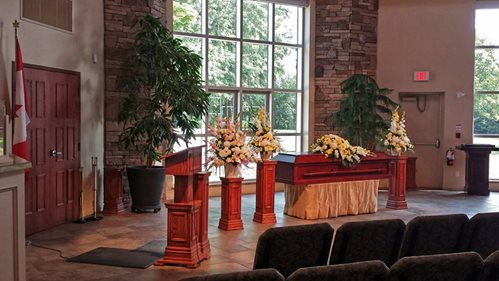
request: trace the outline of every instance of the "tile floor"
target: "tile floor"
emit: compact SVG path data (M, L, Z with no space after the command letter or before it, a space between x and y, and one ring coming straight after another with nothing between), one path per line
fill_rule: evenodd
M238 231L222 231L217 228L220 215L220 197L210 198L209 233L212 255L210 259L205 261L196 269L171 266L152 266L145 270L65 262L56 252L29 246L27 250L27 281L88 281L92 280L111 281L134 280L149 281L158 280L165 281L176 280L190 276L247 270L251 269L257 241L260 234L274 225L262 225L252 221L255 202L255 195L244 195L242 201L242 213L245 229ZM107 216L101 221L84 224L65 224L28 237L33 243L61 250L64 256L71 257L98 247L114 247L131 249L136 248L152 240L165 239L166 223L166 211L163 207L162 212L137 214L128 212L117 216ZM405 210L393 210L384 208L388 194L380 190L378 212L374 214L342 217L310 221L303 220L283 215L283 192L276 193L276 202L277 226L299 225L320 222L328 222L336 229L343 223L352 221L400 218L407 222L416 216L455 213L464 213L470 216L482 212L499 212L499 193L491 193L490 197L468 196L462 192L434 191L425 191L409 192L407 198L409 208Z

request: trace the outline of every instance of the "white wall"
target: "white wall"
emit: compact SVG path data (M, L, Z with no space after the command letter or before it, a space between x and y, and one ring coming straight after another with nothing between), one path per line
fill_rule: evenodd
M16 19L20 21L19 38L24 62L32 64L81 72L81 163L84 173L83 178L85 215L91 212L91 183L90 179L91 165L91 156L97 156L99 160L98 167L103 167L103 154L104 146L103 141L104 85L103 50L103 35L104 31L103 16L103 0L95 0L73 1L73 33L56 30L28 20L21 19L20 0L1 0L0 13L0 96L4 95L6 91L11 94L11 62L15 59L14 42L14 31L11 23ZM97 57L97 63L93 64L92 57L94 53Z
M437 91L446 92L443 101L442 148L440 151L443 169L442 181L444 189L454 189L461 190L464 186L465 156L463 152L457 151L455 165L450 167L445 164L445 150L461 143L472 143L473 108L474 43L474 18L475 0L381 0L379 10L378 33L378 61L377 78L380 85L394 89L392 98L398 100L398 92L432 92ZM429 70L432 76L430 82L412 82L412 73L416 70ZM463 128L461 139L456 139L454 131L456 124L462 124ZM466 93L464 97L456 99L456 92ZM426 175L417 174L418 177Z

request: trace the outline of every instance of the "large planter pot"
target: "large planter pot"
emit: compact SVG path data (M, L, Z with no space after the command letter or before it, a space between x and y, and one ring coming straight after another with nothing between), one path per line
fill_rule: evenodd
M152 209L156 214L161 208L161 197L165 176L163 167L155 167L147 168L144 166L131 166L127 168L127 175L129 183L132 202L131 211L136 212Z

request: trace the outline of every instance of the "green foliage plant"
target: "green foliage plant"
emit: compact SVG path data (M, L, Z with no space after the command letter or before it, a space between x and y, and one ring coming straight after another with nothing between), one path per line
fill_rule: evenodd
M341 83L341 92L345 95L341 102L339 111L331 114L328 118L330 123L335 130L339 129L344 137L349 140L352 144L368 148L372 150L376 146L376 141L388 127L388 121L384 119L383 115L391 113L391 109L398 105L387 96L392 90L387 88L380 88L375 80L370 76L363 74L355 74L350 77Z
M120 80L121 89L127 94L122 103L118 117L118 121L123 123L124 128L119 139L120 145L126 149L137 151L144 156L147 167L151 167L154 162L159 160L161 155L159 148L163 147L163 152L172 152L174 144L182 140L186 142L193 138L195 129L199 127L203 114L207 113L209 105L209 95L204 91L200 71L202 64L202 58L183 45L181 40L173 37L171 33L159 19L148 15L140 20L140 29L135 38L135 42L131 47L130 52L122 66L122 76Z

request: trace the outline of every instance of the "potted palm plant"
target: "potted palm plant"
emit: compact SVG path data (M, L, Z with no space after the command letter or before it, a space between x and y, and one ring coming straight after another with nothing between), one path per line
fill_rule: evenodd
M118 121L122 123L124 127L119 139L121 146L125 149L140 153L144 159L144 166L127 166L127 172L132 200L132 211L147 209L152 209L156 212L161 208L160 199L164 181L164 172L162 167L153 165L159 161L162 154L171 152L174 144L181 140L187 142L194 137L194 130L199 127L203 116L208 110L209 95L203 90L201 74L202 58L187 48L183 46L181 40L173 37L171 33L160 20L148 15L139 21L140 29L127 57L122 66L121 88L127 94L123 101L118 116Z
M368 148L371 150L375 149L377 139L381 139L381 137L388 127L388 121L384 119L383 114L390 115L391 109L398 105L387 96L392 90L387 88L380 88L375 80L370 76L363 74L355 74L350 77L341 83L341 91L345 96L341 102L339 111L331 114L328 118L330 123L335 129L338 128L342 133L345 138L349 140L352 144Z

